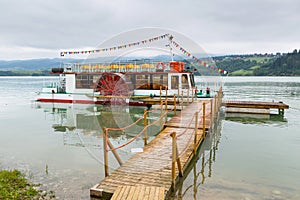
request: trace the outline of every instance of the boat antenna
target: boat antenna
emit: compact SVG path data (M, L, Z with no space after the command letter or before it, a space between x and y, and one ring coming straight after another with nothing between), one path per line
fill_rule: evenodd
M172 48L172 44L171 46L173 37L172 35L168 35L169 41L168 45L165 46L168 47L169 47L171 58L172 61L174 61L174 55L172 51L173 49Z

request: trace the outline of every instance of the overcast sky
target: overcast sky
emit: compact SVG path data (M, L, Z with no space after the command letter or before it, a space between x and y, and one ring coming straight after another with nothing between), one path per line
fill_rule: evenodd
M51 57L59 57L59 51L66 49L80 49L89 47L93 48L113 36L122 32L144 27L159 27L173 30L185 35L197 43L208 53L221 54L272 53L281 52L290 52L296 49L300 49L300 0L294 0L164 0L51 0L47 1L39 0L0 0L0 60L25 59Z

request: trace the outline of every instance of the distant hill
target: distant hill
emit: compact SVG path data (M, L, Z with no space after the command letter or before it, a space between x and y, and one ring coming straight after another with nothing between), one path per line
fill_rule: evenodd
M238 55L234 55L214 56L213 58L217 67L229 72L229 76L279 76L283 75L290 76L300 75L300 51L295 50L291 53L287 53L283 54L279 53L275 54L260 54ZM0 61L0 76L33 75L37 76L44 75L49 75L51 68L56 68L62 66L63 63L82 62L85 60L65 58L56 58L52 59L42 59L22 60ZM122 58L122 60L138 60L142 59L149 60L170 61L170 55L158 55L150 58L130 57ZM89 61L92 62L105 62L113 60L118 60L117 58L109 57ZM182 60L183 58L175 55L174 60ZM189 60L183 60L189 62Z
M49 69L53 68L58 67L64 62L74 62L77 60L73 59L65 59L56 58L52 59L40 59L22 60L2 61L0 61L0 70L3 71L8 71L27 70L40 70Z
M281 54L282 53L272 54L262 54L240 55L220 56L214 58L215 62L218 67L228 71L230 76L296 76L300 76L300 51L295 50L291 53L287 53Z
M233 55L214 57L215 62L218 67L225 70L229 72L229 76L253 76L255 70L268 63L272 63L280 54L272 55L274 54L250 54L248 55Z
M285 54L276 58L273 62L270 62L263 65L261 67L254 70L254 75L259 76L299 76L300 74L300 49L297 53L297 50L295 50L291 53Z

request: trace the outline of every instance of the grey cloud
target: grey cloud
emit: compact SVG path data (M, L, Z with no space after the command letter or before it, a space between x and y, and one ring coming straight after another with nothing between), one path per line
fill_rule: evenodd
M12 46L29 47L56 50L70 48L81 48L89 46L95 46L106 39L121 32L142 27L156 27L169 28L187 35L196 41L207 45L219 43L236 44L251 42L257 45L257 52L261 51L260 43L281 43L286 47L289 42L292 49L296 47L300 31L300 0L287 0L283 1L273 0L218 0L204 1L184 0L174 1L168 0L162 1L154 0L150 1L132 0L125 1L119 0L108 1L100 0L91 0L83 1L77 0L53 1L27 0L1 0L0 5L0 42L2 46ZM241 53L246 52L246 49L240 49Z

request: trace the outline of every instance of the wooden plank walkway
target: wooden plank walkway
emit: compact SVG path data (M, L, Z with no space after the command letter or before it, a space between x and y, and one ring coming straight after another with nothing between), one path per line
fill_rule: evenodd
M170 135L173 131L178 134L187 131L182 136L178 137L177 142L178 151L183 170L185 169L194 155L194 132L195 130L193 125L189 128L185 128L189 120L191 120L195 112L202 110L202 101L196 101L188 106L166 124L164 129L147 145L144 148L143 152L135 154L122 165L103 180L92 188L90 190L90 195L96 197L104 199L109 199L119 186L138 186L142 185L146 187L164 187L166 193L171 189L172 185L171 171L172 159L172 139ZM196 139L196 146L198 148L205 136L203 130L198 127ZM206 108L207 116L206 114L207 127L210 127L210 121L211 101L204 101L208 104ZM198 120L201 126L202 116L200 113ZM176 168L176 176L178 180L178 168ZM195 120L190 124L195 124Z
M164 200L165 194L165 189L162 187L156 187L150 186L152 187L146 186L141 185L139 186L119 186L115 191L111 199L112 200Z
M195 113L195 112L200 111L198 118L202 118L198 120L198 128L203 128L202 117L202 102L205 102L206 104L206 111L205 128L208 129L210 128L211 122L211 102L206 100L202 100L201 103L193 103L188 106L188 108L179 113L171 119L165 124L165 127L184 128L188 126L186 125L190 122L191 118ZM192 126L188 128L193 128L195 123L195 118L193 118L191 125L193 125Z

